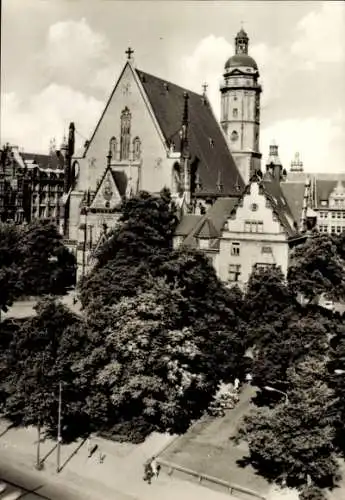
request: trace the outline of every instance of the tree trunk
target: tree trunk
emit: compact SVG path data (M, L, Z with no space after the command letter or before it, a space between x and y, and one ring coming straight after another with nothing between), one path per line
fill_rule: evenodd
M39 469L41 468L40 453L40 448L41 430L41 426L40 421L38 421L37 428L37 438L38 436L37 443L37 453L36 468Z

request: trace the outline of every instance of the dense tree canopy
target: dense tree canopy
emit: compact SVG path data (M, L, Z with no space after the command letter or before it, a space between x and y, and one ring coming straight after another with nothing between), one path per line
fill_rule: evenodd
M265 407L254 410L252 414L246 417L241 433L248 440L250 453L250 461L263 475L279 482L286 480L289 485L306 486L309 474L311 482L319 486L331 486L338 476L338 467L334 454L334 427L332 423L334 412L335 396L333 391L327 385L327 373L324 362L310 358L303 361L287 371L287 378L291 389L287 392L288 400L272 408Z
M21 243L22 262L21 264L22 272L21 274L24 286L25 294L34 296L48 294L64 294L75 282L75 258L64 245L60 234L56 225L48 220L35 221L28 225L23 232Z
M6 350L6 378L2 385L5 395L4 415L17 425L43 425L51 429L55 436L56 431L59 383L67 384L67 390L65 394L64 421L72 416L79 422L82 403L79 395L76 399L76 388L70 387L71 379L70 375L72 366L76 357L83 355L82 343L80 339L81 333L76 326L79 320L66 307L52 299L48 298L39 302L36 307L37 315L22 322L19 328L12 331L12 338Z
M299 292L307 301L315 301L323 294L333 299L343 299L345 296L345 279L343 254L344 256L343 246L339 238L331 238L329 235L316 233L303 244L296 247L292 253L290 266L288 272L288 276L289 286L296 296Z
M80 285L80 297L84 307L97 298L101 297L104 304L116 303L122 296L133 296L139 287L144 288L151 274L157 275L157 268L163 263L172 247L172 239L177 220L168 190L163 190L160 196L156 196L143 192L123 203L121 216L117 225L112 231L107 241L97 252L97 263L95 267L82 281Z
M48 294L64 294L75 282L75 275L76 269L74 257L63 244L62 238L56 226L48 220L36 221L26 226L19 226L12 224L0 224L0 309L5 311L12 302L22 296L38 296Z

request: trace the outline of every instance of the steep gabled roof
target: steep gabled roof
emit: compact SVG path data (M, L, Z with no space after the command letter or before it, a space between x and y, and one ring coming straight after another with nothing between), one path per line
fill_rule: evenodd
M281 188L280 183L275 180L267 171L263 179L255 174L245 188L241 196L236 203L232 211L232 214L236 213L238 207L243 197L250 193L250 187L253 182L257 182L261 188L264 194L270 203L274 213L283 227L289 238L294 238L298 233L298 221L295 220L293 216L288 203Z
M303 202L305 191L305 184L300 182L281 182L281 188L283 192L285 198L288 204L292 214L295 221L299 224L302 216Z
M192 160L196 158L198 162L198 170L201 182L200 194L216 194L226 196L236 195L243 189L244 184L227 145L226 140L207 99L203 96L161 79L140 70L136 70L138 76L145 91L168 146L173 142L176 152L180 150L180 132L182 124L182 115L185 91L189 94L189 143ZM217 187L217 180L221 178L222 188L221 192Z
M231 198L227 197L217 199L213 205L206 214L201 216L189 215L183 216L174 234L186 237L183 243L183 245L194 248L197 247L197 237L213 239L220 238L223 227L233 208L238 198ZM185 229L184 235L181 229ZM213 248L217 248L215 242Z
M262 185L265 193L271 203L274 212L287 233L289 237L295 237L298 233L299 220L295 220L289 205L285 197L282 189L281 184L272 178L271 180L266 180L262 181Z

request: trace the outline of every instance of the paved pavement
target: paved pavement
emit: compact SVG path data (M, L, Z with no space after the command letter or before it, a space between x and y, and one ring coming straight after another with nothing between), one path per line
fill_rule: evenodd
M34 428L6 430L7 424L0 421L0 477L31 490L38 487L37 493L51 500L123 500L228 500L232 498L229 494L215 492L196 484L163 474L150 485L142 480L144 462L159 451L173 437L165 435L154 434L141 445L118 443L94 437L93 441L105 455L104 463L99 463L98 453L89 460L86 443L81 442L63 446L61 454L62 472L56 474L56 450L52 441L47 440L41 444L41 456L44 460L44 470L38 471L34 468L36 453L36 432Z

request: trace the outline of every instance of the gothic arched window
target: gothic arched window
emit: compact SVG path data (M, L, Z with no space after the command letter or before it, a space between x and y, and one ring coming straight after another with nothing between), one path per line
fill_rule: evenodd
M172 171L173 177L173 190L172 188L173 193L181 193L182 191L182 187L181 170L180 165L176 162L173 167L173 173Z
M117 141L115 137L112 137L110 140L109 145L109 149L111 156L111 158L115 160L116 159L117 147Z
M129 158L130 149L131 115L129 110L126 106L121 115L121 133L120 156L120 160L128 160Z
M139 138L140 137L135 137L133 141L133 159L136 160L140 159L141 151L141 142Z

